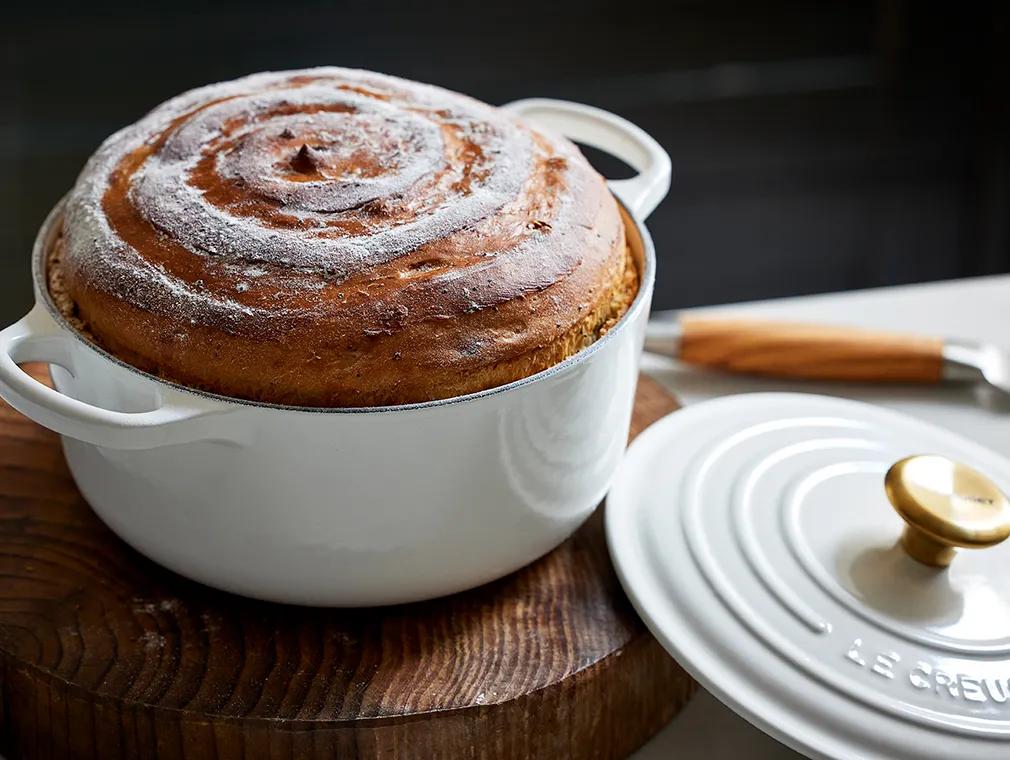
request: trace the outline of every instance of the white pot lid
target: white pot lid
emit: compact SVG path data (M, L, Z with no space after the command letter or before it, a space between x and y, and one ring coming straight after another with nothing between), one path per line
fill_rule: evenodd
M1010 461L951 432L897 413L857 402L815 395L762 393L727 397L690 406L654 424L632 444L607 499L606 526L612 557L627 593L659 641L698 681L734 710L786 744L810 756L835 758L1010 757L1010 541L985 549L961 549L947 569L932 568L912 559L898 542L905 525L885 495L884 476L893 463L912 454L940 454L981 471L1005 493L1010 492Z

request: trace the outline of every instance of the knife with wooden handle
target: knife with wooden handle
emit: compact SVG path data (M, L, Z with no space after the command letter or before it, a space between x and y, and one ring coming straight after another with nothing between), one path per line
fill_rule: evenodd
M645 345L647 351L672 357L686 363L728 372L784 378L894 383L937 383L947 380L984 380L1005 393L1010 393L1010 361L1004 352L992 346L982 344L840 326L817 325L737 317L682 316L676 319L655 319L648 324Z

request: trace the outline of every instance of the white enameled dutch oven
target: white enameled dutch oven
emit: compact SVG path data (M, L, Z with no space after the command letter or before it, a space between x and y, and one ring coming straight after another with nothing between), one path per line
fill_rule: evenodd
M407 406L351 409L315 409L264 405L193 391L138 371L92 345L67 324L47 293L42 258L59 226L60 206L49 215L34 245L33 268L36 305L22 320L0 332L0 396L26 416L61 434L67 461L84 498L114 531L145 555L185 576L219 588L262 599L317 605L375 605L425 599L472 587L513 571L557 546L590 515L604 495L624 451L655 272L654 249L643 222L669 189L670 159L655 141L628 121L597 109L560 101L536 99L514 102L505 108L544 128L618 156L640 173L634 178L609 183L623 207L629 241L642 272L640 291L629 310L606 336L564 362L522 381L463 397ZM54 389L38 383L17 365L36 361L51 364Z

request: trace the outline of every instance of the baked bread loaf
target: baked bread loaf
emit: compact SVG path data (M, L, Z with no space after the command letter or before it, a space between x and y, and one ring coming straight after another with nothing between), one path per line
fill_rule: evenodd
M508 383L550 367L594 341L620 318L637 293L638 273L628 251L621 215L603 180L571 143L538 132L502 111L443 89L362 71L324 68L261 74L193 90L171 100L108 139L87 164L66 202L61 233L49 255L49 289L67 316L104 349L138 368L184 385L235 397L279 404L338 407L402 404L456 396Z

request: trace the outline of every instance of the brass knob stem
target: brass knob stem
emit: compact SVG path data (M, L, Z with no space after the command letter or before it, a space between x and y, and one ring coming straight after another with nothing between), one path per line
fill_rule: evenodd
M940 568L947 567L951 562L956 554L956 550L951 546L941 543L919 530L907 524L902 533L900 542L905 551L913 558L924 564Z
M885 475L885 490L893 507L906 523L901 539L901 545L910 556L927 565L942 568L948 566L956 555L955 547L984 548L996 545L1010 536L1010 503L996 484L976 470L941 456L920 455L906 458L894 464Z

